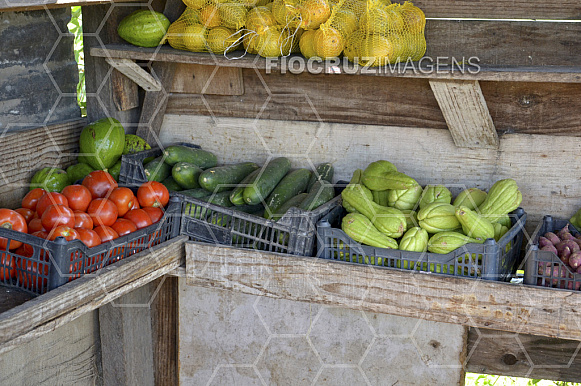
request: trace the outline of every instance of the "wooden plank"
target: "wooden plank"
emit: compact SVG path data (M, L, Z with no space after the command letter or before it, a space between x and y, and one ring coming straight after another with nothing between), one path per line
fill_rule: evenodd
M73 35L60 33L66 31L71 17L70 9L57 9L48 14L44 11L9 13L2 13L0 28L0 57L2 58L0 84L0 132L7 130L21 130L80 118L81 114L75 96L78 79L78 70L73 51Z
M309 167L320 162L334 162L336 180L349 180L355 168L364 168L371 162L381 159L389 159L403 172L413 177L422 185L440 183L457 187L477 187L488 190L495 181L504 178L515 178L523 195L522 207L528 212L527 229L532 230L545 214L551 214L558 217L569 218L578 210L581 199L581 186L578 182L581 166L575 163L567 164L569 173L547 173L547 170L561 170L564 160L576 159L581 148L581 137L509 134L503 135L499 150L457 148L447 130L439 130L372 125L352 125L308 122L222 118L215 118L202 116L166 115L160 138L162 143L188 142L196 143L218 155L220 163L241 162L246 161L263 162L272 154L289 156L294 167Z
M173 84L170 91L176 93L200 94L213 95L244 95L244 87L241 68L227 67L214 67L203 65L179 63L176 66Z
M257 384L280 385L284 384L301 385L400 385L463 385L467 331L463 326L340 308L283 299L274 299L211 288L190 287L180 278L179 283L179 338L180 380L182 384L200 384L240 385Z
M468 335L468 346L467 350L469 354L466 371L480 373L524 377L536 379L542 379L572 382L580 382L581 358L578 354L581 347L581 342L574 340L556 339L524 334L512 334L507 332L484 329L475 329L471 328Z
M108 63L117 70L126 76L146 91L161 91L161 83L133 61L128 59L105 58L106 62Z
M64 324L162 276L181 265L183 260L183 243L187 237L181 236L172 240L130 257L110 266L101 269L98 276L90 275L85 276L16 307L0 315L0 354L27 341L32 340Z
M151 311L149 305L151 297L149 286L143 286L99 308L99 321L102 350L103 379L105 385L154 385L153 341L151 327Z
M34 296L24 291L17 289L0 286L0 314L33 298Z
M127 3L132 2L139 2L139 0L64 0L0 0L0 12L7 11L24 11L37 10L61 8L68 8L74 6L84 6L104 4L119 2Z
M499 145L499 141L495 126L492 120L478 81L438 80L430 80L430 85L443 114L456 145L460 147L475 148L484 148L497 149Z
M266 297L310 302L358 310L375 312L482 328L568 339L581 340L577 308L581 297L581 293L568 291L554 291L539 287L509 284L484 280L476 280L375 267L316 258L308 258L189 242L186 245L186 280L189 285L217 288Z
M25 131L5 132L0 135L0 141L2 145L0 152L3 161L0 167L0 175L2 183L0 185L0 206L4 207L15 208L19 207L22 198L29 189L29 182L35 172L45 167L65 167L75 162L78 149L78 140L81 130L87 122L84 118Z
M155 144L157 140L165 112L169 96L168 91L172 86L176 63L162 62L152 64L152 69L157 79L161 84L162 88L161 91L149 91L145 93L141 116L140 115L139 124L136 134L144 139L151 144Z
M203 100L197 96L171 94L165 113L184 115L211 115L208 106L215 117L261 118L283 120L320 121L359 124L390 125L446 129L447 125L427 80L340 75L325 76L303 73L298 75L274 73L268 74L250 69L242 69L246 87L244 96L232 97L207 95ZM581 132L581 84L516 82L488 82L479 82L498 132L580 136Z
M27 343L22 344L10 351L0 355L0 384L5 385L97 385L101 384L101 356L99 338L99 326L96 312L89 312L75 320L60 327L52 332Z
M151 283L150 290L153 290L151 308L151 321L153 337L153 349L155 385L160 386L171 386L179 383L178 377L177 358L178 336L178 281L176 277L165 276Z
M113 95L113 102L118 111L126 111L140 106L139 105L138 85L119 71L114 71L111 75L111 84Z

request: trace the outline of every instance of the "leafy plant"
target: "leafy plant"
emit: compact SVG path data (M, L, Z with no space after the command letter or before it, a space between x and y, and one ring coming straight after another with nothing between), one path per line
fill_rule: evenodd
M82 19L81 6L71 7L71 19L67 26L70 33L74 35L74 55L78 66L79 76L79 81L77 85L77 101L81 110L82 116L86 116L86 106L87 100L86 100L85 77L84 59L83 42L83 34Z
M466 373L465 384L467 386L580 386L581 384L577 383L569 382L555 381L523 378L493 375L470 373Z

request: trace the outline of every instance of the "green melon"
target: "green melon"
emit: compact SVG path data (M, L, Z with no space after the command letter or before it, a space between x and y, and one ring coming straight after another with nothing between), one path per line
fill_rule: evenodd
M125 131L119 121L113 118L104 118L90 124L84 128L81 133L79 142L81 155L79 161L85 162L95 169L104 169L112 167L120 158L125 146Z
M170 25L170 21L161 13L149 10L138 10L125 17L119 24L117 29L118 35L126 41L134 45L144 47L154 47L158 46L165 35Z
M79 163L69 166L66 170L69 177L70 184L74 184L76 181L84 179L88 174L95 169L86 163Z
M49 192L61 192L69 183L69 177L64 169L46 167L36 172L32 178L30 184L30 190L37 188L42 188Z

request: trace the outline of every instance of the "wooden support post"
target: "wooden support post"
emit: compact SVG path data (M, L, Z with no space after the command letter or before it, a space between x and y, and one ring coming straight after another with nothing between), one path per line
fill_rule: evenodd
M178 344L177 336L178 302L178 277L166 276L153 282L150 288L154 291L151 295L152 297L151 312L152 320L151 324L153 337L153 350L155 386L172 386L178 384L177 350Z
M452 80L430 80L430 85L442 112L455 143L458 147L498 149L499 145L499 139L478 81Z
M242 73L242 69L234 67L220 67L194 64L178 63L176 67L174 79L171 91L177 93L217 95L244 95L244 87Z
M113 96L113 102L118 111L127 111L139 107L139 101L138 88L137 84L122 73L117 70L114 70L111 75L111 84Z

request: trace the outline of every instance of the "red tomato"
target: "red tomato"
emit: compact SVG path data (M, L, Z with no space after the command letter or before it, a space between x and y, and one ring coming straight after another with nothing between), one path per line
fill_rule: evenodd
M0 282L9 280L16 276L16 270L15 257L7 253L0 253Z
M144 207L143 209L150 217L152 221L152 223L156 223L161 220L164 214L164 212L161 208L151 207Z
M136 209L140 209L142 207L140 207L138 199L137 199L133 201L133 205L130 210Z
M72 213L74 213L75 221L74 228L83 228L90 229L92 230L94 226L93 221L89 214L79 211L76 210Z
M98 235L100 238L102 243L104 243L118 238L119 236L115 230L108 226L99 226L94 229L94 230Z
M20 214L13 210L2 208L4 209L0 209L0 227L25 233L29 232L28 231L28 227L25 218ZM9 247L10 250L16 249L22 245L22 243L18 241L11 240ZM0 238L0 250L6 250L8 245L8 240L5 238Z
M118 185L112 176L108 173L102 170L97 170L90 173L85 178L82 183L91 193L93 199L100 198L104 198L108 196Z
M73 211L69 208L63 205L50 205L44 212L41 217L41 222L43 227L48 231L52 230L52 229L61 225L64 225L72 228L75 224L75 219Z
M49 236L49 240L53 241L58 237L63 237L68 241L69 241L81 238L80 237L79 233L73 228L68 226L62 225L56 227L50 232Z
M24 197L22 201L22 207L25 208L30 209L34 211L36 210L37 203L38 201L46 192L44 189L40 188L35 188L27 193Z
M111 226L118 234L120 236L122 236L136 231L137 229L136 225L131 221L127 219L123 218L118 218L115 223Z
M87 210L87 212L93 220L94 226L106 226L110 227L116 220L118 216L118 212L117 207L113 202L105 198L99 198L92 201L91 202Z
M31 233L39 231L46 231L44 227L42 226L42 222L40 218L35 218L37 219L32 219L28 225L28 229L29 233Z
M33 219L35 213L36 212L32 210L27 208L19 208L15 210L15 211L20 214L24 217L27 224Z
M128 212L124 217L126 219L132 221L136 225L137 229L141 229L150 225L152 225L151 219L147 213L142 209L135 209Z
M118 216L122 217L130 210L131 210L134 204L134 201L137 201L131 189L124 187L118 187L113 190L108 198L110 200L116 204L118 211Z
M81 185L69 185L62 190L62 194L67 198L69 206L72 210L86 211L88 206L92 199L92 195L90 191L85 186Z
M79 235L79 239L88 247L91 248L93 247L101 244L101 239L97 233L94 230L85 228L75 228Z
M45 239L49 238L48 237L48 233L44 231L36 231L32 233L31 234L31 235Z
M40 273L48 277L48 258L42 257L42 263L32 261L24 258L18 259L17 264L20 270L17 270L18 279L24 288L34 291L38 288L46 287L47 283L47 279L42 277L36 276Z
M46 194L40 198L37 204L36 211L39 217L42 217L42 215L47 208L52 205L63 205L68 207L68 201L66 197L60 193L56 192L51 192Z
M137 195L138 200L141 207L165 207L169 201L169 192L167 188L162 184L158 182L154 181L150 181L145 183L140 186L138 190Z

